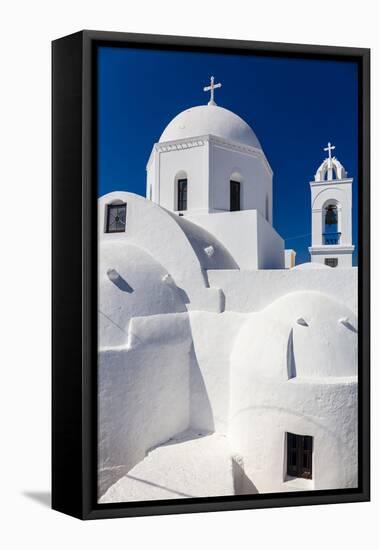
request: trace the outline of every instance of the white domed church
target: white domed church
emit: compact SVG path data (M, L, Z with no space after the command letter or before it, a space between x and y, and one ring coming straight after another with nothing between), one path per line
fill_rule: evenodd
M99 198L99 312L98 316L99 356L99 479L98 494L100 503L356 487L357 479L357 268L352 267L352 181L339 161L330 155L333 147L328 143L328 155L310 183L310 215L313 221L309 263L295 266L295 251L285 250L284 239L275 231L273 216L273 172L254 130L236 114L215 104L214 91L221 86L211 79L209 104L186 109L171 121L153 146L147 165L146 198L124 191L113 192Z

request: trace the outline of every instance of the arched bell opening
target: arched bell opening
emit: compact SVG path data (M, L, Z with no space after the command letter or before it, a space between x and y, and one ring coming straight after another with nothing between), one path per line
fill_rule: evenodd
M340 205L337 201L333 200L328 202L324 204L322 214L323 212L323 245L336 245L340 244L341 234L341 210Z

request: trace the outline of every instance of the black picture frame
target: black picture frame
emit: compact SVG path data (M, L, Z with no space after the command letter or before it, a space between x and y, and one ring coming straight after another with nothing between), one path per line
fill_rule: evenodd
M94 31L85 30L52 42L52 109L53 255L52 402L52 508L81 519L90 519L290 506L366 501L370 499L370 49L169 36ZM97 463L97 400L96 396L97 348L97 214L96 179L96 47L106 45L200 51L233 52L244 55L295 57L314 59L350 60L357 62L359 69L359 311L359 485L357 489L348 489L234 496L116 504L98 504L96 499Z

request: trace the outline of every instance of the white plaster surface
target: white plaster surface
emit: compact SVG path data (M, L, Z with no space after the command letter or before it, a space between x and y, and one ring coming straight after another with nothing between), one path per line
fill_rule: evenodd
M185 216L189 213L230 211L230 180L240 181L240 210L257 210L272 224L272 170L262 150L219 139L212 135L204 135L193 139L154 145L147 167L147 197L164 208L173 211L178 211L177 179L187 179L187 209L181 212Z
M329 268L321 269L296 269L280 270L208 271L209 284L218 288L222 288L225 295L225 310L230 311L249 312L261 310L277 298L294 291L311 290L322 292L334 299L345 304L357 315L357 308L358 268L338 269Z
M230 444L234 452L243 456L246 476L251 479L259 492L288 491L307 489L327 489L357 486L357 378L343 378L322 381L293 379L288 382L254 377L246 371L242 372L237 367L233 369L232 390L233 401L231 415ZM286 432L312 436L314 440L312 480L288 478L286 474Z
M160 447L150 450L145 458L109 489L99 501L103 503L112 502L153 500L154 499L170 499L230 495L234 495L233 464L226 436L219 434L205 434L191 430L172 438Z
M284 241L274 229L271 224L264 219L258 210L243 210L236 212L216 212L209 214L188 214L187 218L216 236L219 240L232 255L241 270L272 269L279 269L284 268Z
M275 301L259 313L252 314L242 327L235 342L232 360L237 362L240 367L244 365L246 370L252 375L263 378L286 380L294 377L301 378L320 378L357 376L357 319L355 314L346 306L319 292L291 292Z
M331 267L323 263L309 262L304 262L306 263L299 264L294 266L293 269L297 271L319 269L331 269Z
M210 431L215 431L223 433L227 431L228 423L230 392L230 356L236 336L246 319L246 315L232 312L227 312L220 314L196 311L198 312L190 312L190 321L194 350L194 361L191 366L190 381L191 385L190 392L190 423L192 427Z
M130 326L127 346L112 347L99 352L98 367L98 407L99 429L98 433L99 465L99 495L144 457L148 449L165 441L188 427L190 411L189 404L190 371L192 343L188 314L154 315L146 317L134 318Z
M182 295L173 281L169 285L164 277L168 272L147 253L140 248L123 242L120 239L104 243L101 249L98 278L99 290L99 311L98 324L99 344L100 348L126 344L130 319L134 317L186 311L185 303Z
M243 457L246 475L253 481L259 492L282 491L300 489L327 489L341 487L355 487L357 483L357 339L355 315L344 305L316 292L295 292L279 299L260 313L251 314L237 336L231 358L231 393L229 438L232 450ZM286 432L313 436L314 442L312 480L290 480L286 473Z
M192 107L178 114L166 127L159 140L161 142L165 142L209 134L258 148L262 148L255 134L251 128L241 117L227 109L216 105L199 105L201 106Z
M152 202L132 193L122 192L114 192L99 198L98 219L100 250L106 250L105 244L116 243L122 243L137 246L153 257L155 261L162 265L175 282L182 299L186 305L187 309L207 309L219 312L222 305L222 297L219 289L215 288L210 289L204 272L208 269L237 269L236 263L223 245L211 234L187 220L183 220L179 217L161 208ZM127 219L125 232L115 233L105 233L106 207L116 201L127 203ZM108 256L107 262L103 263L101 277L110 268L115 268ZM209 246L213 246L214 252L211 256L204 251ZM146 300L149 300L149 288L146 286Z
M231 144L211 140L209 150L209 182L204 182L209 190L209 206L211 211L230 211L230 179L240 181L241 205L241 210L258 210L262 216L266 218L266 210L268 221L272 224L272 171L263 152L249 149L243 150L236 148ZM266 208L266 199L268 204Z
M187 143L180 142L175 145L159 146L154 147L151 154L151 159L147 167L147 179L152 190L152 200L167 210L177 211L177 180L185 177L188 181L188 192L187 199L188 209L192 210L209 209L209 195L207 182L209 178L209 140L205 136Z

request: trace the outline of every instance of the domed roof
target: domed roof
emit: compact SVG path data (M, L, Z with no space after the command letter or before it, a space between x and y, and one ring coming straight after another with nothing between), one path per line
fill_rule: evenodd
M128 325L131 318L135 317L171 313L180 313L188 311L174 282L167 274L167 270L145 251L138 247L119 241L103 241L101 245L101 249L98 278L100 290L99 297L99 347L125 345L127 340Z
M161 136L159 142L163 142L196 137L210 134L230 141L239 143L261 149L261 146L255 134L249 125L240 117L229 110L214 104L209 104L192 107L178 114L167 126Z
M357 372L357 316L346 306L323 293L312 291L298 291L282 296L258 313L250 315L237 336L232 355L233 368L245 370L251 376L286 380L293 377L306 378L322 378L355 376Z

